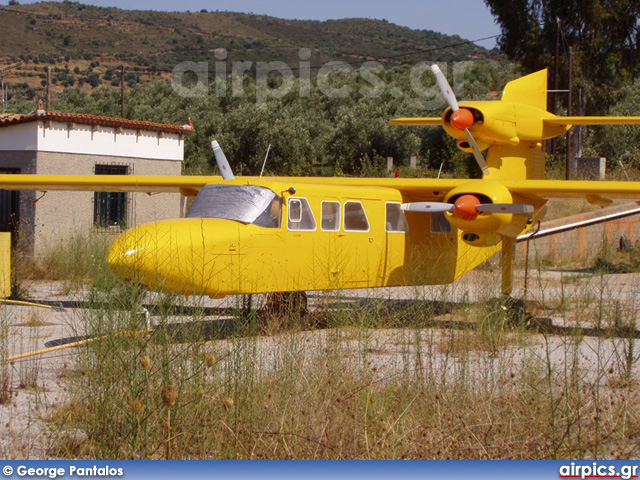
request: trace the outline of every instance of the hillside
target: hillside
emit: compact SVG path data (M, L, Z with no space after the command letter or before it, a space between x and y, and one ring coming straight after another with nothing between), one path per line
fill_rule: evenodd
M140 11L98 7L69 2L45 2L37 4L2 6L0 12L0 67L18 62L23 64L4 73L11 95L28 99L38 95L46 78L46 66L52 66L54 90L61 91L64 87L80 86L88 90L102 84L119 86L118 66L124 63L127 72L125 81L132 86L138 83L152 83L166 78L177 63L187 60L215 62L214 51L223 48L228 52L227 61L283 61L295 68L299 61L298 52L300 48L311 48L311 65L318 66L332 60L353 61L374 59L395 65L427 60L440 62L484 58L497 58L497 53L469 44L450 49L445 46L465 42L459 37L401 27L383 20L355 19L324 21L285 20L266 16L226 12L172 12Z

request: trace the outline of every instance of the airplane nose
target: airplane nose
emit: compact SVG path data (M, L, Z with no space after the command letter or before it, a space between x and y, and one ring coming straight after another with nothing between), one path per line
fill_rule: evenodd
M153 287L156 287L160 278L168 274L166 263L170 261L171 256L179 254L179 236L175 229L173 222L156 222L132 228L116 238L109 250L107 261L116 275Z
M220 289L216 282L216 275L222 269L229 268L227 255L219 255L228 237L232 237L231 227L215 219L175 219L155 222L132 228L116 238L109 250L107 261L116 275L144 285L152 290L191 295L205 294L212 295L219 294Z

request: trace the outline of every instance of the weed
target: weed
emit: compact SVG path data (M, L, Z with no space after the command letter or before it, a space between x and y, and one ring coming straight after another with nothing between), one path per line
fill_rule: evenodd
M24 316L22 322L17 324L19 326L36 328L46 326L53 325L46 321L47 316L40 310L36 308L31 308Z
M287 316L278 326L266 320L267 336L259 334L262 297L238 297L234 315L224 319L208 317L204 299L189 300L196 307L185 309L176 295L153 295L155 307L149 309L154 330L150 333L140 305L145 297L137 285L126 284L99 268L85 283L87 308L77 312L84 334L101 338L80 348L74 364L63 373L70 397L46 418L57 439L49 455L70 458L162 459L486 459L629 458L640 453L640 400L637 378L636 311L632 295L612 301L608 275L602 273L566 282L561 278L547 285L539 268L534 284L537 307L553 318L542 335L516 323L503 302L491 302L492 290L479 279L472 301L455 288L349 292L349 296L310 297L308 315L287 302L283 307ZM27 370L19 380L39 385L41 378L29 379ZM589 329L610 332L598 338ZM449 300L453 298L463 299L453 308ZM557 330L566 326L567 334L557 334Z
M4 361L0 366L0 405L4 405L10 403L11 399L11 371L8 365ZM8 356L9 320L5 308L0 305L0 357L4 358Z

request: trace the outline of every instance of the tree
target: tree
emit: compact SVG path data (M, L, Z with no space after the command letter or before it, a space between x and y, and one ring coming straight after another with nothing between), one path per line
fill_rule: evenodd
M640 129L636 126L625 125L609 128L591 129L590 135L593 146L587 154L595 156L604 156L608 158L607 168L614 168L624 165L628 173L640 171ZM621 116L634 116L640 112L640 77L633 84L626 87L620 101L609 110L608 115Z
M557 32L560 32L561 52L566 52L569 46L573 46L575 78L581 80L590 100L591 110L603 112L619 95L616 89L625 84L640 73L640 3L636 0L485 0L502 29L502 36L498 41L501 51L510 58L521 63L527 72L553 66ZM561 62L564 72L561 78L566 78L566 59Z

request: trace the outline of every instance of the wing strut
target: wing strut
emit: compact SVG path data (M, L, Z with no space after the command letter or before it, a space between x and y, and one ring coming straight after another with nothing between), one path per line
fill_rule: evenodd
M507 296L511 295L513 284L513 269L514 247L514 238L503 236L502 239L501 262L502 276L502 295Z

